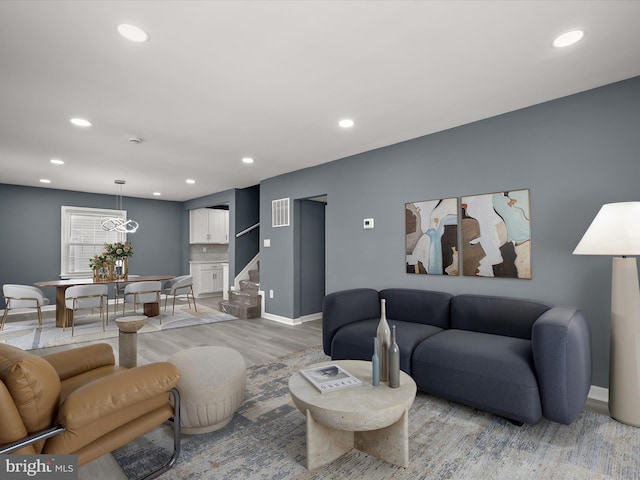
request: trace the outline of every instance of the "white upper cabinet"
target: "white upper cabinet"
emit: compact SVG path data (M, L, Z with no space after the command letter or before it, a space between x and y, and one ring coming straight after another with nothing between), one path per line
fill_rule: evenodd
M190 211L190 244L205 244L209 243L216 244L229 244L229 210L203 208Z

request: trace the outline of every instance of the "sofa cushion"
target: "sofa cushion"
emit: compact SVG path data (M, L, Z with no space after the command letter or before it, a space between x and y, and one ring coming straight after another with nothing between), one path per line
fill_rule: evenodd
M379 297L386 300L386 315L388 319L417 323L433 325L445 329L449 328L450 322L450 303L452 295L443 292L398 288L381 290Z
M530 340L532 327L536 319L552 307L545 304L528 300L467 294L455 296L451 302L451 328L520 338Z
M4 384L12 397L16 407L29 434L33 434L52 426L57 408L61 385L58 375L52 366L43 358L9 345L0 344L0 379Z
M348 324L336 332L331 347L331 355L333 360L342 360L346 359L371 361L373 353L373 343L379 322L378 318ZM411 356L416 346L429 337L444 330L436 326L407 322L388 320L390 326L396 326L396 339L400 352L400 368L411 376Z
M322 306L323 316L323 327L322 331L323 341L323 349L325 354L332 355L331 348L333 337L338 330L345 325L354 322L380 317L380 302L377 290L368 288L354 289L334 292L329 294L324 297Z
M540 398L533 361L531 342L525 339L461 330L448 330L428 338L415 348L412 361L412 375L420 390L440 396L514 420L529 423L535 423L540 420L542 413Z

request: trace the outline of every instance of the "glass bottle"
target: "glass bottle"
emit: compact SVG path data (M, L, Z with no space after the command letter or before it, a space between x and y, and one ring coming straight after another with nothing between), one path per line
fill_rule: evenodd
M378 341L377 337L374 337L374 352L372 358L372 386L378 386L380 382L380 367L378 351Z
M400 355L399 348L396 341L396 326L394 325L391 332L391 343L389 349L388 355L389 369L389 388L398 388L399 386L400 370L399 366L400 360Z
M390 329L386 317L386 300L381 298L381 318L377 329L378 351L380 366L380 380L384 382L388 381L388 352L390 344Z

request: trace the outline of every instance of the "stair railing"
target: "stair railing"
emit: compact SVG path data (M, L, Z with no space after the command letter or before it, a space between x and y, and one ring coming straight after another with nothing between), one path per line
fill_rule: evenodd
M242 236L259 227L260 223L259 222L252 226L251 226L236 234L236 238L238 238Z

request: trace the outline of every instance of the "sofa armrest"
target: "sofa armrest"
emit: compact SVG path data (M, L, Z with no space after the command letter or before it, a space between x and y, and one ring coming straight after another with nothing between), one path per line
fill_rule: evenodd
M178 370L173 364L166 362L159 362L129 369L97 380L85 385L70 393L60 407L58 414L58 422L64 427L72 431L92 423L103 417L168 392L177 385L181 375Z
M380 318L380 303L378 291L374 289L364 288L334 292L324 296L322 309L323 313L323 328L322 330L324 354L331 355L331 346L334 335L343 326L354 322L376 318Z
M115 359L112 348L109 344L103 343L77 348L75 348L47 355L41 356L52 365L57 372L61 380L63 380L100 367L110 365L115 365Z
M543 415L550 420L566 424L573 422L582 411L591 385L592 371L591 344L590 328L581 310L567 306L556 306L547 311L537 319L532 328L532 347L542 404Z

